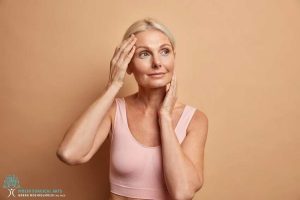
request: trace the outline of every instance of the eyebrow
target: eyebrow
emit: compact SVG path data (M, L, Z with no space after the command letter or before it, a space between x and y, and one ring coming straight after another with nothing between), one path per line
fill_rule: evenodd
M149 47L145 46L137 46L136 50L139 48L144 48L149 49ZM162 44L159 48L163 47L164 46L170 46L171 48L171 45L166 43L164 44Z

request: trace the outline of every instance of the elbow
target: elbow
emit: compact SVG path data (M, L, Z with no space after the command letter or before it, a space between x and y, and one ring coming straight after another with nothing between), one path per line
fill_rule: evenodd
M81 159L75 158L75 157L71 155L67 152L62 150L57 150L56 153L57 158L63 162L68 165L72 165L70 166L82 164L85 162Z
M185 191L181 189L176 190L176 191L173 196L173 199L176 200L192 200L197 192L202 188L203 182L199 182L198 184L191 188L185 190Z
M174 195L173 199L176 200L192 200L194 197L196 193L195 191L191 191L187 192L178 192L175 194Z
M177 200L192 200L195 194L194 192L178 192L175 194L174 195L172 199Z

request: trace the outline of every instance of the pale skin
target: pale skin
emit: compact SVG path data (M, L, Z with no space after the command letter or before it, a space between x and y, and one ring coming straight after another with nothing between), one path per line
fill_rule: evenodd
M196 192L200 190L203 184L204 151L208 129L208 120L205 114L197 109L188 126L186 136L181 144L176 137L174 128L177 123L185 105L177 100L177 83L174 71L174 61L176 53L171 44L167 36L156 30L148 30L136 34L123 41L116 49L111 61L110 78L105 91L70 127L67 131L58 149L57 154L60 159L70 165L81 164L89 161L97 151L109 135L114 118L116 107L114 99L122 86L126 72L134 75L138 85L138 92L132 95L125 97L128 123L132 135L141 143L146 146L162 146L163 168L165 183L172 199L192 199ZM117 200L134 199L111 193L110 200ZM164 75L150 75L161 71ZM139 119L139 123L134 123L135 119Z

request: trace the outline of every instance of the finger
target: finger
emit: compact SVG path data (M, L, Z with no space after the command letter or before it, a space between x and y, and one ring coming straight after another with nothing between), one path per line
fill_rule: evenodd
M120 46L116 46L115 49L113 56L114 57L115 57L118 51L119 47Z
M110 64L110 74L109 78L111 81L113 76L114 78L115 65L119 59L120 55L121 48L129 42L133 40L134 39L134 35L133 33L130 37L125 40L119 45L115 48L115 53L114 51L113 57Z
M116 46L112 59L110 63L110 68L109 77L109 81L112 81L113 74L112 76L113 72L115 65L117 59L116 58L117 53L119 49L119 46Z
M132 42L133 39L134 41L135 37L132 33L132 36L127 39L121 43L119 47L117 47L117 51L115 56L114 58L117 63L120 58L120 56L123 52L125 47Z
M176 96L177 82L177 81L176 77L175 72L172 77L170 88L171 88L171 92L173 96Z
M174 87L174 83L175 79L174 73L173 75L170 82L170 88Z
M124 61L123 62L123 66L124 66L126 67L122 69L117 72L118 74L119 72L118 76L123 77L125 76L126 70L130 61L132 58L134 54L135 50L135 46L133 46L131 50L127 56L126 57Z
M172 78L170 83L168 84L167 95L168 96L174 95L172 94L173 92L173 88L174 90L173 83L173 78Z
M135 37L123 50L121 53L119 60L119 62L124 62L124 61L130 52L135 43L137 39Z
M177 78L175 75L174 80L174 95L176 98L177 94Z
M133 39L133 33L130 37L125 40L121 41L123 42L117 46L116 46L113 56L112 61L116 61L115 62L118 60L118 56L117 55L122 46L126 44L126 42L128 42Z
M170 89L171 83L170 81L166 86L166 91L168 91Z
M122 47L126 46L126 44L130 42L134 37L135 39L135 35L133 34L131 34L128 38L122 41L117 47L117 49L121 49Z
M124 60L124 64L128 65L132 58L134 54L136 48L137 47L133 46L129 53L125 58Z
M114 66L116 62L116 58L115 57L118 51L119 47L117 46L115 49L112 59L110 63L110 69L109 78L111 81L112 77L112 73L114 69Z

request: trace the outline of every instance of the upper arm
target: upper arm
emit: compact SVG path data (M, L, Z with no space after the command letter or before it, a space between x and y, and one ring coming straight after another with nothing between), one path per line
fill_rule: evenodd
M90 160L93 156L98 150L104 142L108 136L111 131L112 124L113 118L115 111L116 108L115 101L114 101L109 109L106 114L103 121L99 124L92 148L90 150L82 159L81 162L84 163Z
M184 140L181 145L183 150L185 154L191 161L194 165L198 173L200 179L203 183L204 176L203 178L204 159L204 155L205 145L207 137L208 131L208 119L206 115L202 112L198 110L196 110L191 120L187 130L187 134Z

